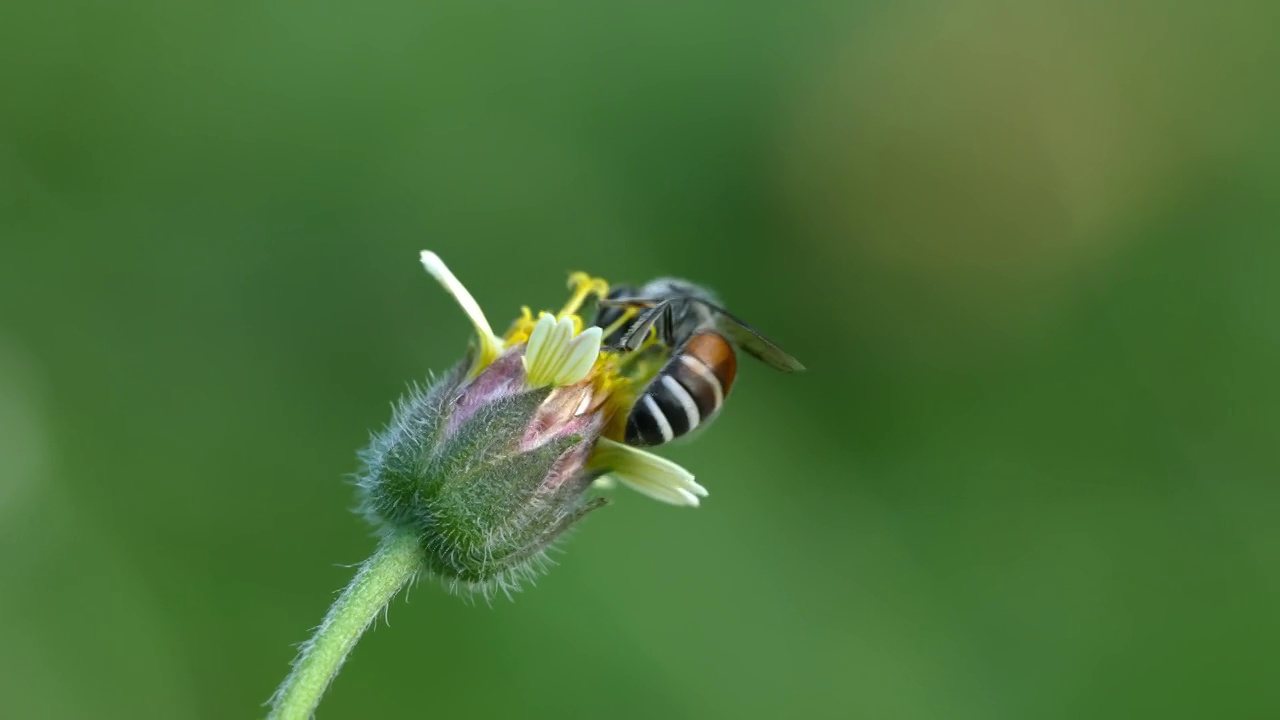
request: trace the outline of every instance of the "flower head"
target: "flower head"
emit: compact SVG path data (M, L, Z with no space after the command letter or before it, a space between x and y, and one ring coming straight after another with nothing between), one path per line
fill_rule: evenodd
M585 304L608 294L608 283L579 272L570 276L571 298L559 312L534 314L526 307L503 338L496 335L476 301L436 254L424 250L420 258L425 268L459 303L475 328L477 339L466 360L425 390L414 388L396 407L389 425L362 455L365 467L359 478L364 514L388 532L408 529L417 534L427 568L454 588L511 591L540 565L549 546L581 517L607 502L590 491L614 479L648 496L675 505L696 506L707 493L686 470L668 460L619 442L618 420L635 400L635 371L624 375L619 368L637 365L625 354L602 348L602 328L587 326L580 314Z

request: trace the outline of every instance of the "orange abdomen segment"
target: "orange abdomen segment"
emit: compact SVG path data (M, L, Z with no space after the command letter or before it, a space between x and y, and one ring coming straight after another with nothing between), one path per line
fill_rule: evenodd
M727 396L736 376L736 352L728 341L716 332L706 331L693 336L684 346L683 353L705 364L718 381L722 397Z

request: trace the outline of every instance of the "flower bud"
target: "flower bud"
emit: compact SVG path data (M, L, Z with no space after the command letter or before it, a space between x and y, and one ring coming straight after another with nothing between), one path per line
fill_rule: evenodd
M454 589L510 592L539 568L550 545L585 514L607 503L604 498L590 498L592 483L606 473L652 497L675 504L694 505L707 493L678 465L603 437L619 409L621 381L611 374L609 358L601 350L601 328L593 327L575 333L583 324L575 311L587 294L608 292L602 281L575 275L578 292L558 317L545 313L535 322L528 310L504 340L495 336L471 296L433 253L423 253L424 266L457 298L477 329L478 344L464 361L424 390L415 386L396 406L390 423L361 455L364 468L358 477L362 512L384 532L410 532L418 538L424 567Z
M576 408L591 400L592 387L587 383L565 388L526 388L521 348L506 352L471 380L465 380L465 363L425 391L413 390L398 406L389 427L373 441L363 458L366 468L360 479L364 514L376 523L390 529L410 529L419 537L428 570L458 587L511 589L537 563L552 541L584 514L604 504L604 498L587 501L587 490L597 473L584 471L586 460L605 423L599 412L574 415Z

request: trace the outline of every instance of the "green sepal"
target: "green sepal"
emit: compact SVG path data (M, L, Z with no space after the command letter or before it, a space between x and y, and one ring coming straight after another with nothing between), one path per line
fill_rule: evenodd
M544 388L493 399L456 427L451 420L459 395L467 391L465 362L425 391L415 388L397 405L391 422L362 455L366 469L359 477L363 514L386 532L409 532L418 537L426 567L455 588L509 590L539 562L546 548L584 514L604 504L601 500L587 502L586 491L592 477L577 465L566 478L557 463L585 440L577 435L554 438L533 449L520 450L521 441L552 389Z

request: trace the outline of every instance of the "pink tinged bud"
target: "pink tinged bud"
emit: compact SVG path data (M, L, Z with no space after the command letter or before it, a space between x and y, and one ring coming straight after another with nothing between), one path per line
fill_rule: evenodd
M575 314L589 294L603 297L609 290L604 282L579 273L571 276L574 295L558 315L541 314L535 324L527 313L505 340L496 336L476 301L438 256L426 250L420 255L424 267L457 302L477 332L472 354L456 368L425 391L415 386L397 405L390 423L361 455L364 467L358 478L363 513L386 533L410 532L418 538L425 566L455 589L509 592L540 566L547 548L583 515L607 502L602 498L588 499L588 491L603 474L663 502L694 507L707 493L686 470L667 460L602 438L608 413L617 410L606 394L616 377L596 377L603 332L598 326L575 332L583 321Z
M589 381L565 387L528 388L523 358L524 345L510 349L468 381L469 359L425 391L415 389L397 406L391 422L362 455L365 467L359 478L364 514L387 531L409 529L419 537L427 567L453 587L485 592L516 589L521 578L533 574L551 543L586 513L604 504L604 499L589 500L586 493L599 472L587 469L587 460L605 425Z

